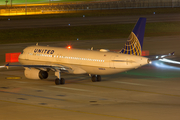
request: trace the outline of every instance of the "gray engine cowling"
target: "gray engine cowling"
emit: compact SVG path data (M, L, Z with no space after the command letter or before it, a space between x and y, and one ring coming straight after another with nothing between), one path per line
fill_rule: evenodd
M25 77L29 79L44 79L48 78L48 75L47 71L40 70L38 69L32 68L28 69L30 68L26 68L24 72Z

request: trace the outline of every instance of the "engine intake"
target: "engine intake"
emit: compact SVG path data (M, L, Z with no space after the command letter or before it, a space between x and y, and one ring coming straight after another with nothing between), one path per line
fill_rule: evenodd
M48 74L47 71L39 70L34 68L28 69L30 68L26 68L24 72L26 78L31 79L44 79L48 78Z

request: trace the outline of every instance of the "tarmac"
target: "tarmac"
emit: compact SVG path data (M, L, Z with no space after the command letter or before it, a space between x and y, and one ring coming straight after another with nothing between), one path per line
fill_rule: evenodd
M113 75L102 76L102 82L91 82L90 77L83 75L77 75L61 74L66 80L66 85L54 85L54 79L53 72L47 80L30 80L24 77L23 70L22 68L14 68L7 70L1 68L0 75L0 107L1 105L0 112L1 120L19 120L23 119L30 120L34 119L39 120L59 119L68 120L79 120L83 119L90 120L92 119L97 120L101 119L108 120L113 120L117 119L122 120L157 120L161 119L166 120L172 119L173 120L179 120L180 118L179 112L180 108L180 80L179 67L172 68L161 62L156 61L151 65L147 65L136 70L133 70L126 72Z

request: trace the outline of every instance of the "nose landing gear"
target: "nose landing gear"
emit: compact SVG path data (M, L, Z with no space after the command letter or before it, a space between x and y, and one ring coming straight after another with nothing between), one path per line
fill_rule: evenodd
M61 72L59 71L57 72L55 72L55 76L57 76L56 80L55 78L55 83L56 85L65 84L65 79L63 78L61 78Z

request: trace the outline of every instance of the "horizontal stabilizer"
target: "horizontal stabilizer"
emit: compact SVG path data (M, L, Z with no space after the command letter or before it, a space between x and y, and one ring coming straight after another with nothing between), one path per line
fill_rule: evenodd
M175 52L171 52L173 53L165 54L157 55L147 56L145 56L151 60L157 60L165 58L170 58L174 56Z

